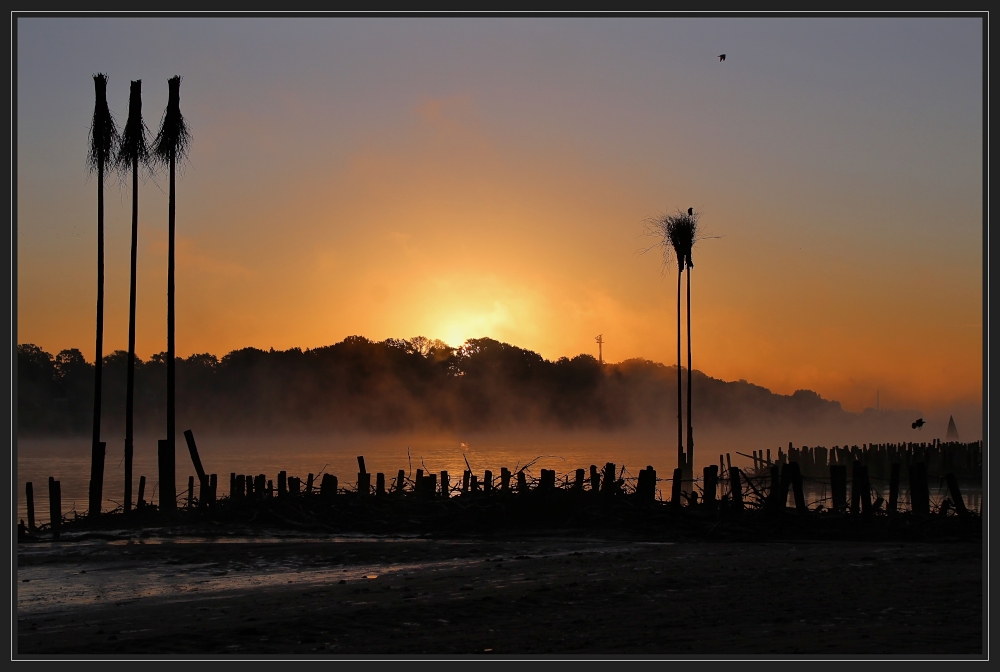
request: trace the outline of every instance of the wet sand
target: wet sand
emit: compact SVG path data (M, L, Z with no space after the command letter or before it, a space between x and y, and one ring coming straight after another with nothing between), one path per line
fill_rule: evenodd
M17 649L18 655L197 655L341 657L559 654L586 657L605 655L867 655L979 654L983 651L982 547L980 543L821 542L763 543L687 541L667 543L610 533L586 536L557 533L513 537L463 538L268 536L141 538L26 544L19 547Z

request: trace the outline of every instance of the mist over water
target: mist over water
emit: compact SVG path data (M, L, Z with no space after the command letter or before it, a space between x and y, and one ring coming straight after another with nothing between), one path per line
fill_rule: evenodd
M315 474L317 486L322 472L338 476L340 488L356 488L359 456L364 456L367 472L385 474L388 488L401 468L412 479L419 468L429 472L449 471L453 485L460 482L467 463L481 479L488 468L497 476L503 466L513 471L529 463L528 474L537 476L542 468L555 470L560 482L580 468L612 462L629 477L651 464L660 478L669 478L677 462L677 425L661 427L606 431L574 431L531 428L495 432L295 433L242 435L194 432L201 460L207 473L218 473L219 496L228 495L230 474L264 474L276 483L279 470L301 478L304 486L308 473ZM944 432L914 431L897 413L850 414L848 422L695 428L695 474L728 454L734 466L749 467L753 461L747 457L755 450L771 450L775 458L779 447L854 445L875 442L932 441ZM90 465L90 437L56 438L21 438L17 441L18 519L26 519L25 482L33 482L36 523L48 523L48 477L60 480L64 512L86 510ZM156 436L138 436L135 442L133 497L137 497L140 476L146 476L145 501L157 502ZM112 510L122 504L124 441L108 441L104 483L104 510ZM188 478L196 475L181 431L176 448L176 475L180 503L186 501ZM660 484L661 497L669 498L669 483Z

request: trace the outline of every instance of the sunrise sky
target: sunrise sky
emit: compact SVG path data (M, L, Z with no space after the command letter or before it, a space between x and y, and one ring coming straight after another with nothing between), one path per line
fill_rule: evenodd
M598 352L594 337L603 333L606 361L642 357L671 364L675 358L676 280L642 234L646 217L694 206L709 237L695 246L693 278L694 367L723 380L745 379L784 394L808 387L854 411L874 404L878 389L883 407L935 409L981 405L983 354L983 24L977 18L329 18L22 18L17 21L17 224L18 340L54 351L75 346L93 359L96 282L96 184L85 163L96 72L109 75L109 104L121 124L126 119L129 81L142 79L145 123L155 132L166 103L168 77L182 75L181 107L193 135L189 161L178 182L177 348L181 356L246 347L317 347L357 334L373 339L422 335L456 345L484 335L555 357ZM167 180L162 174L140 186L137 353L144 358L166 349ZM130 191L109 180L106 189L107 244L105 354L127 347Z

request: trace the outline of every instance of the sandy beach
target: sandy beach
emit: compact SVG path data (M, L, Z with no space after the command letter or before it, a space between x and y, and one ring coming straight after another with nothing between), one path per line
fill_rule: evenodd
M17 647L18 656L72 655L149 656L189 655L360 657L376 655L431 656L560 654L568 656L689 655L975 655L983 652L982 545L974 542L749 542L665 541L623 533L545 533L442 538L391 536L259 535L247 530L220 536L179 536L154 530L119 538L112 534L72 541L23 544L19 547Z

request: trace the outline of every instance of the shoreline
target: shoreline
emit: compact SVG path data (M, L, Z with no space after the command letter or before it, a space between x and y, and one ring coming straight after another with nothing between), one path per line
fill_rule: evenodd
M297 538L220 542L209 539L156 537L126 541L59 542L63 548L18 553L19 599L57 585L69 593L89 585L105 596L85 603L52 603L48 609L18 608L17 656L78 654L270 656L276 654L311 657L391 655L564 655L975 654L983 652L981 543L772 541L768 543L692 540L658 543L611 531L586 535L551 530L532 535L472 535L461 538ZM158 590L121 597L98 587L116 585L123 594L143 576Z

